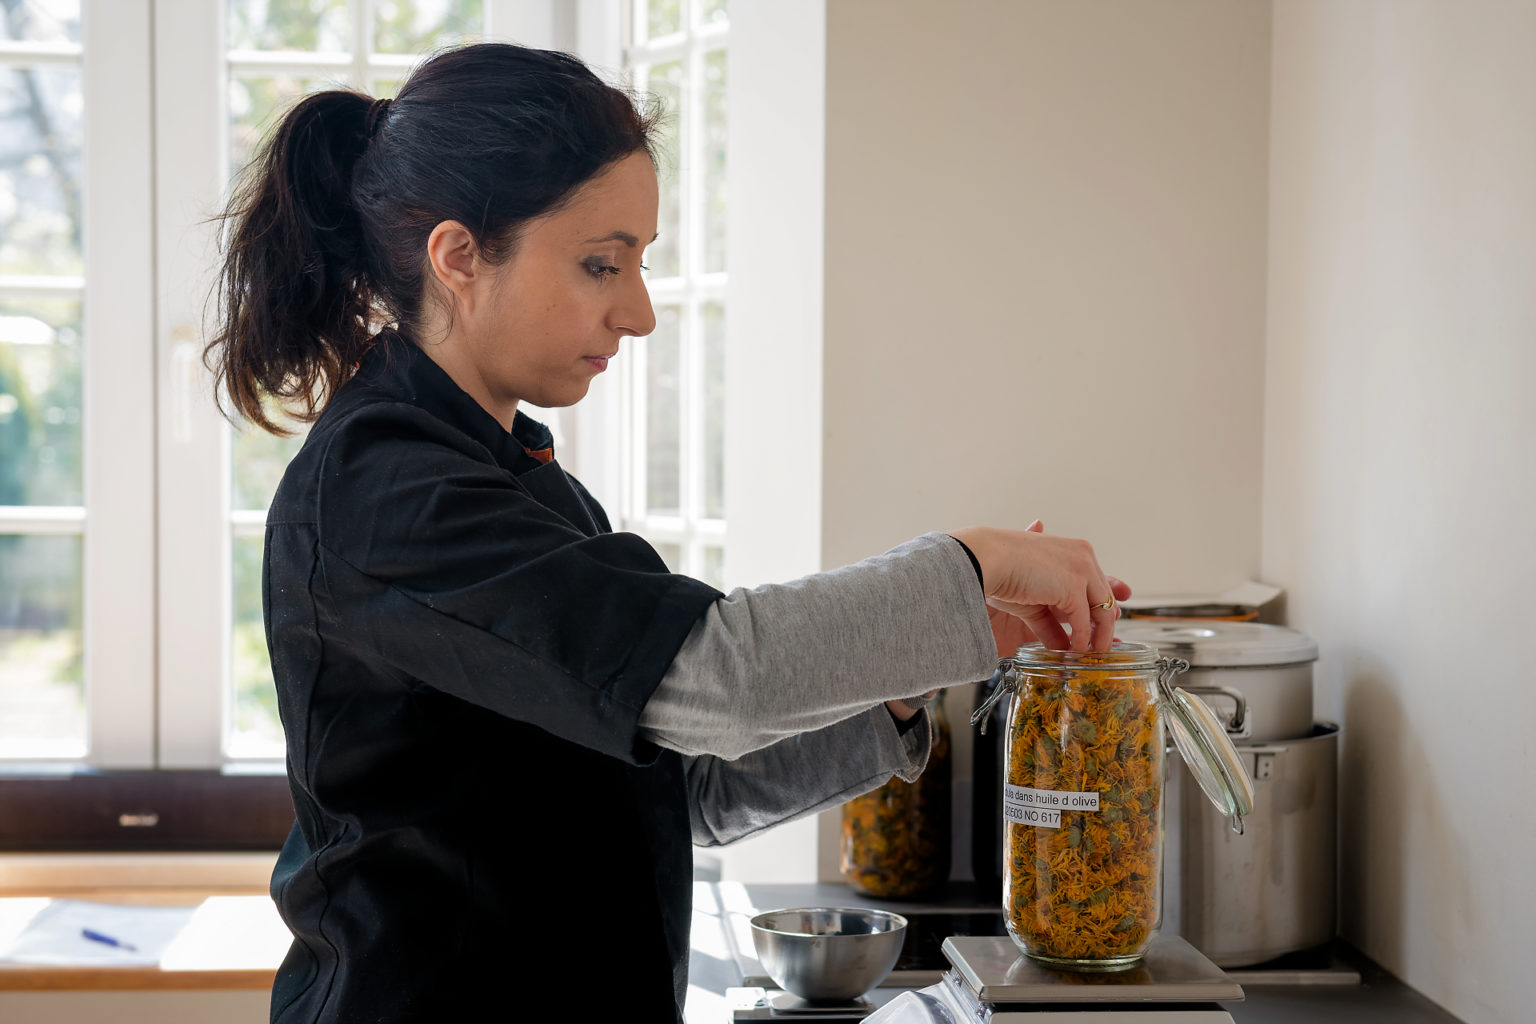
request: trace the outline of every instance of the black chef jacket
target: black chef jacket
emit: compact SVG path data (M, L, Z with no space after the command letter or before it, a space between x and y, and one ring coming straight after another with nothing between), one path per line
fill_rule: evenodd
M550 457L548 431L519 412L510 435L410 341L386 331L316 423L282 480L268 513L262 595L297 819L274 872L271 893L295 939L273 986L273 1022L587 1019L595 1002L627 1008L635 1020L682 1021L692 874L689 820L680 757L637 736L637 718L689 631L718 591L672 573L638 536L613 533L600 505ZM552 1017L528 1013L546 999L561 1009Z

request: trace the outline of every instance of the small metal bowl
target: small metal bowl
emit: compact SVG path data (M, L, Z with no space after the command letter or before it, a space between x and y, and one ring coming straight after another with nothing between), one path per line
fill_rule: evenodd
M812 1002L839 1002L856 1000L881 983L894 968L902 947L907 921L902 915L878 910L851 908L797 908L765 912L750 920L756 952L768 975L783 989Z

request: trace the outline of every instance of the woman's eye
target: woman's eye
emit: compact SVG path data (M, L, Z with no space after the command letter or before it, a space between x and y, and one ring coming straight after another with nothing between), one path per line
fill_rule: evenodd
M595 278L603 279L620 273L620 269L617 265L596 261L590 261L584 264L589 274Z

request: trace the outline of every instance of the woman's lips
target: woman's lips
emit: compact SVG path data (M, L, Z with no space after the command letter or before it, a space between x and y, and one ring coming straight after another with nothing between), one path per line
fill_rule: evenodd
M610 357L606 356L589 356L584 359L599 372L605 370Z

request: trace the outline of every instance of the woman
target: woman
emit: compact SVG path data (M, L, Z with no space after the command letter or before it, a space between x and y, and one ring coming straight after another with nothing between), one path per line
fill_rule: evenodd
M1125 585L1102 574L1087 544L1030 532L975 528L925 536L856 566L730 595L673 573L640 537L612 533L602 507L553 460L549 433L517 408L575 404L627 338L647 335L656 323L641 275L643 249L656 235L655 119L567 55L487 43L442 53L417 69L392 103L338 90L306 97L282 120L234 201L209 360L236 412L272 430L264 396L286 401L314 424L268 509L263 595L297 819L273 877L272 894L296 939L274 986L273 1021L514 1019L532 998L611 1001L639 1020L680 1020L686 984L692 843L726 843L922 770L929 742L922 694L987 675L997 655L1036 634L1053 646L1106 647Z

